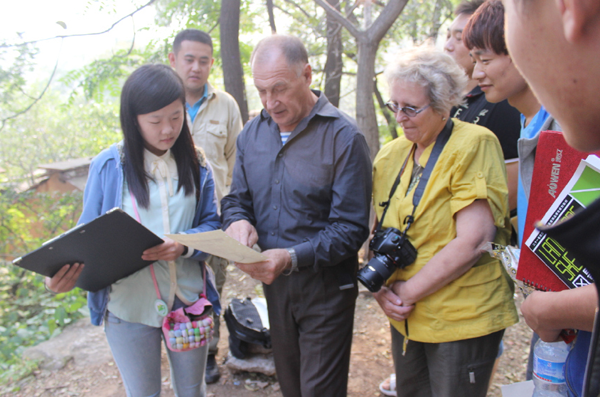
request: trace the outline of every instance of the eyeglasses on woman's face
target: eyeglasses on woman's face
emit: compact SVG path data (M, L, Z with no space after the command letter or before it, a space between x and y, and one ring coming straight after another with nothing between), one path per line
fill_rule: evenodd
M402 111L406 116L410 117L414 117L425 110L430 107L431 103L419 109L410 106L406 106L401 108L399 108L397 103L390 101L389 101L384 105L391 111L395 114L396 114L400 111Z

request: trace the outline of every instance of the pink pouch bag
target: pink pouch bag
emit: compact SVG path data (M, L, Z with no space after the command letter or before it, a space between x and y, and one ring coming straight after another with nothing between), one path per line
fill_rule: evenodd
M188 307L179 309L169 312L163 320L162 328L167 345L170 350L176 352L181 352L191 350L206 345L212 339L213 333L212 306L204 294L201 294L199 299L192 305Z
M208 300L203 292L197 301L189 307L181 308L167 313L163 320L162 329L167 346L171 351L180 352L191 350L205 345L211 341L213 334L212 304ZM160 292L152 264L150 266L151 274L157 296L157 310L161 313L158 307L162 306L162 310L167 311L166 304L161 299ZM130 195L137 221L141 223L135 200L132 191ZM206 291L206 264L202 264L203 268L204 291Z

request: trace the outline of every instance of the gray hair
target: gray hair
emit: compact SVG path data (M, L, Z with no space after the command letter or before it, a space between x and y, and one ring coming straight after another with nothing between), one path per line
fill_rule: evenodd
M289 35L273 34L275 35L268 36L259 41L252 53L250 63L253 64L255 60L263 61L267 59L268 56L271 55L273 50L279 50L286 60L289 66L296 69L296 70L299 77L304 67L308 62L308 53L305 46L299 38Z
M468 82L468 78L463 70L452 57L430 45L424 45L401 51L386 68L384 74L390 87L397 80L415 83L423 87L426 91L431 103L431 107L438 113L442 114L449 111L453 106L457 106L463 103L463 92Z

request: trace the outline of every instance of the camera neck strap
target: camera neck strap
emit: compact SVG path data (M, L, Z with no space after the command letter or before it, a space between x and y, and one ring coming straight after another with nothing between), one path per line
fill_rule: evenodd
M442 151L450 137L454 124L450 118L444 128L437 138L429 158L418 183L413 196L413 212L404 219L406 226L404 233L405 235L414 221L414 215L417 207L422 197L432 171ZM395 181L391 189L389 197L387 201L378 204L384 208L381 219L377 226L376 232L381 230L384 218L389 207L392 198L401 180L401 177L410 158L413 156L416 149L416 144L414 144L405 160Z

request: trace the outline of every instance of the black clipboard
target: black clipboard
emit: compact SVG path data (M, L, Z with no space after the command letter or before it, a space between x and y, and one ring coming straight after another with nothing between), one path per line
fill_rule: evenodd
M149 265L154 262L141 260L142 252L147 249L162 243L162 239L157 236L119 208L115 208L86 224L79 225L65 233L43 244L40 248L14 260L13 264L28 270L50 277L54 276L65 264L84 263L85 266L77 281L76 286L87 291L96 292L133 273Z

